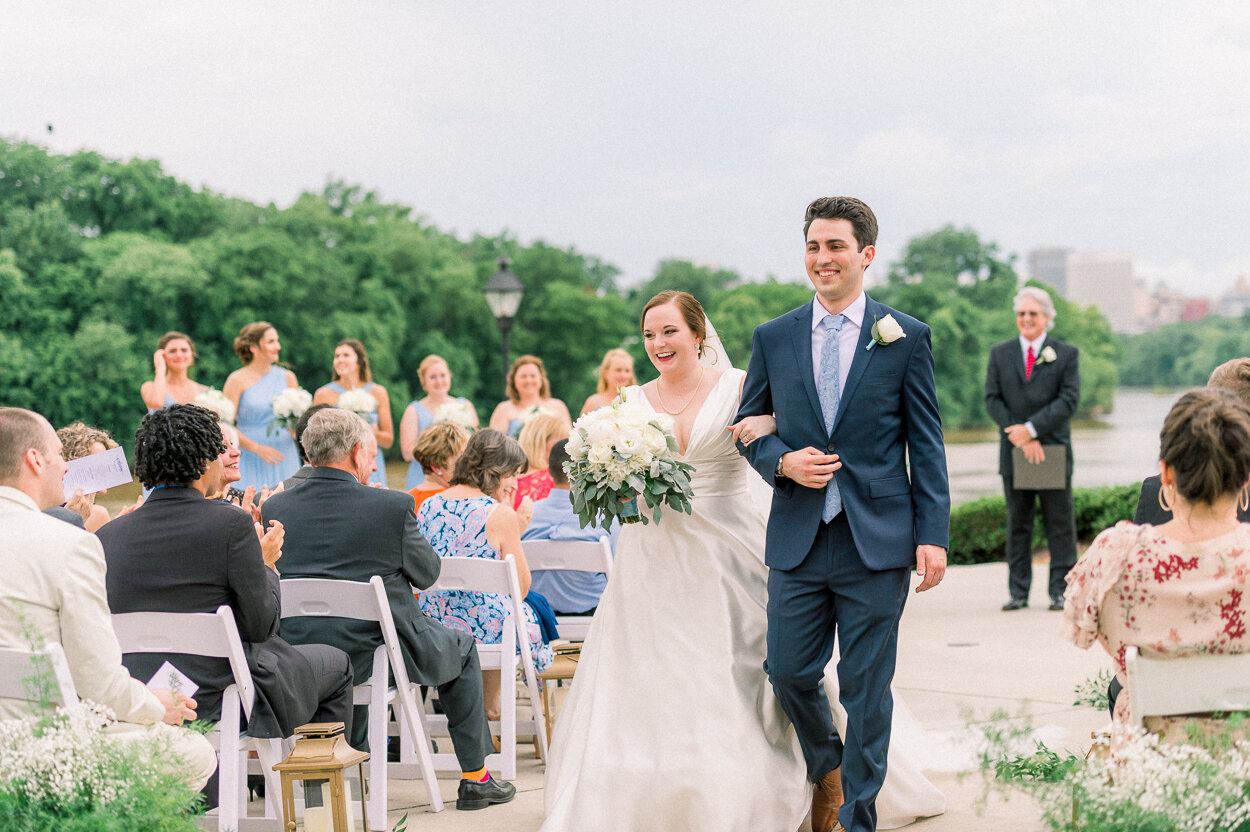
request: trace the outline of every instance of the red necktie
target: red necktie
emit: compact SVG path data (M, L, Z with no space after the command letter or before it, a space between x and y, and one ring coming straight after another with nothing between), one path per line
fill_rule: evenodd
M1033 348L1030 344L1027 349L1026 358L1026 380L1030 379L1035 365L1035 356Z

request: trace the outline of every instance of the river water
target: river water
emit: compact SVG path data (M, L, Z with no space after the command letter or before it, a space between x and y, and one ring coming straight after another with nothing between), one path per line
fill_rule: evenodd
M1073 429L1074 487L1084 487L1128 484L1158 472L1159 433L1165 416L1184 390L1157 391L1146 388L1118 388L1115 393L1112 413L1094 423L1087 423ZM998 473L998 440L987 435L987 440L946 445L952 506L980 497L1002 493L1002 480Z

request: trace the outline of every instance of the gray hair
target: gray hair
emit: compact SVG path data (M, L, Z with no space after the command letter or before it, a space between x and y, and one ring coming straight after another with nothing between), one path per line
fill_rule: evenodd
M345 461L357 443L367 441L371 434L370 426L358 414L337 408L327 408L316 413L309 421L301 439L301 444L311 465L324 466Z
M1027 286L1020 289L1013 301L1013 310L1018 312L1022 302L1027 299L1032 299L1040 304L1043 312L1048 318L1046 327L1048 331L1053 328L1056 316L1056 312L1052 297L1046 290L1032 286Z
M23 461L27 450L34 448L46 455L50 454L49 434L54 434L50 424L41 416L33 411L14 407L0 407L0 484L15 485L21 473Z

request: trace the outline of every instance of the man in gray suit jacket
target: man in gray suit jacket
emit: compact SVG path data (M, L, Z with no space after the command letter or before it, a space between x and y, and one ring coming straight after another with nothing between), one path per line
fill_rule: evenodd
M406 492L372 488L365 484L376 465L376 443L367 423L354 413L330 407L310 418L301 441L313 470L300 487L271 496L262 507L264 521L278 520L286 527L281 570L284 578L320 578L366 582L375 574L383 579L409 677L415 683L438 688L462 774L457 803L458 809L477 809L511 800L515 793L513 785L491 779L484 769L485 757L493 748L483 702L481 669L473 637L430 620L421 610L411 588L427 589L438 577L442 562L418 529L412 499ZM333 618L296 618L284 619L280 633L293 644L320 643L340 647L351 657L358 679L369 678L374 649L384 642L377 624ZM353 747L366 748L367 722L360 708L357 712Z
M1081 397L1077 348L1048 336L1056 314L1050 295L1042 288L1024 287L1013 301L1020 337L996 345L990 351L985 391L986 409L1001 429L999 472L1003 479L1007 508L1007 553L1010 598L1001 609L1014 612L1027 606L1032 574L1032 538L1035 506L1039 501L1050 554L1050 610L1062 610L1066 574L1076 562L1076 534L1071 480L1073 463L1069 424ZM1019 490L1014 487L1013 448L1020 448L1029 464L1044 461L1043 445L1066 447L1066 487L1058 490Z

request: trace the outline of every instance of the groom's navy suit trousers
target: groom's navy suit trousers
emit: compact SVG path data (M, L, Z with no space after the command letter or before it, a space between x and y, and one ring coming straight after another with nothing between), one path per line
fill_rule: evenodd
M898 627L918 544L948 546L949 494L928 326L867 298L859 341L851 363L831 432L827 430L818 395L811 356L811 303L757 327L739 417L773 413L778 434L760 438L741 450L774 490L765 553L769 576L767 672L785 710L794 722L813 782L840 765L846 801L838 819L851 832L876 829L875 800L885 776L892 707L890 684L894 672ZM843 467L835 473L844 509L828 523L821 521L826 489L811 489L774 474L781 455L808 447L839 455ZM837 635L839 698L849 717L845 736L837 736L821 681ZM870 344L873 322L892 313L907 336L888 344Z

